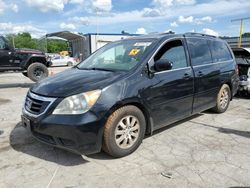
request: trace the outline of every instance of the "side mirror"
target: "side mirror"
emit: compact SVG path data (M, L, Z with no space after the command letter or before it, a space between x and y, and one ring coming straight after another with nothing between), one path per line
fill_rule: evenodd
M160 71L171 70L173 66L173 63L170 61L166 59L159 59L161 60L157 60L154 65L154 69L157 71Z

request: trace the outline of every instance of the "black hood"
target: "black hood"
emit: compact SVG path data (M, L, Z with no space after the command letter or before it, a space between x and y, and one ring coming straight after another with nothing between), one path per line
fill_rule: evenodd
M32 92L40 95L54 97L65 97L69 96L83 92L99 89L102 89L115 81L119 77L123 75L121 72L114 72L95 70L80 70L77 68L72 68L70 69L62 72L55 75L51 77L49 77L41 81L34 85L31 89Z

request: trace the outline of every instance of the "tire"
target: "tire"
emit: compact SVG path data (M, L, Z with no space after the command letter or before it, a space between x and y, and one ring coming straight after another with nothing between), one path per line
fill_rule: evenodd
M223 113L227 110L230 103L231 97L231 92L230 88L227 84L223 84L217 96L216 105L212 110L213 111L217 113Z
M48 77L49 71L48 73L48 69L44 64L40 63L32 63L28 68L27 73L28 77L33 81L36 82L45 78Z
M73 66L73 63L72 62L68 62L67 65L68 66Z
M53 63L50 61L47 62L47 67L51 67Z
M26 77L28 77L28 73L26 72L22 72L22 74Z
M120 108L113 112L109 117L104 127L103 144L103 150L110 155L114 157L123 157L130 154L136 150L142 142L145 134L146 125L146 121L142 111L138 108L132 105L128 105Z

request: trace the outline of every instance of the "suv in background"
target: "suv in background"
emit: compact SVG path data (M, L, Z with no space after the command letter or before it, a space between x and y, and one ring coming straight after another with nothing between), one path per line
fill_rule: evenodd
M48 71L47 66L48 68L49 64L44 53L40 51L31 49L15 49L10 45L8 43L6 39L2 36L0 36L0 72L3 71L22 71L23 75L27 76L28 77L33 81L37 81L42 79L48 76Z
M150 134L154 131L170 124L206 110L211 109L219 114L226 111L232 98L237 91L238 85L237 68L233 54L226 42L218 38L201 34L189 33L180 35L164 34L146 35L109 43L98 50L81 63L72 68L48 78L34 85L27 94L23 108L22 125L31 131L32 135L40 141L54 146L83 154L89 154L98 152L102 149L113 156L120 157L130 154L138 148L146 134Z
M238 65L240 82L239 83L239 89L238 91L239 95L246 95L246 96L250 95L250 48L232 48L233 52L235 56L237 65Z

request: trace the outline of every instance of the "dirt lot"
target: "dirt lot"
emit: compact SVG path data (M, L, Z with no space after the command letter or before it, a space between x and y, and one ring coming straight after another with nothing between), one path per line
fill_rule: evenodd
M150 187L220 187L243 186L250 186L250 99L243 99L235 98L231 104L229 109L226 113L219 115L208 112L205 112L161 130L156 133L152 136L145 138L142 144L138 150L129 156L119 159L114 159L103 153L87 156L80 156L42 144L35 140L20 124L21 107L26 93L33 83L19 73L5 73L0 75L0 183L0 187ZM55 68L53 72L61 71L64 68Z

